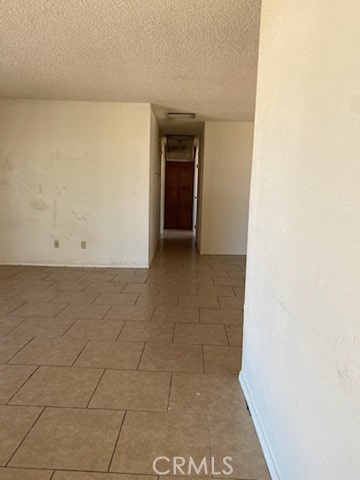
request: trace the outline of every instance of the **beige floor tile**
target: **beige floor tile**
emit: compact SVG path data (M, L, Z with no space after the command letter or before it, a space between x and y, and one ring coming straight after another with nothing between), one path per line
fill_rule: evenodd
M106 471L109 465L123 418L123 413L119 411L57 408L47 408L43 413L10 462L11 466L34 468L79 470L100 471ZM21 407L8 407L12 409Z
M218 300L216 296L208 295L191 295L187 296L179 296L179 307L199 307L218 308L219 304Z
M2 316L4 317L0 317L0 335L4 335L8 333L21 323L28 317L24 316L20 316L18 317L12 316Z
M178 323L182 322L189 323L195 323L199 321L199 309L195 308L165 307L160 306L156 307L153 318L153 322L163 322Z
M208 424L206 416L198 415L189 415L166 413L140 412L127 412L125 420L110 468L111 471L126 472L146 474L153 474L153 460L161 455L171 458L175 456L182 456L186 458L192 456L195 460L204 457L208 457L210 453Z
M15 286L18 282L17 281L10 278L6 279L0 279L0 288L3 289L15 288Z
M54 338L58 338L73 324L75 320L65 319L52 318L40 317L30 317L19 325L13 330L11 332L11 336L26 336L31 337Z
M184 285L191 285L202 286L200 285L206 286L210 286L214 285L212 277L194 277L185 276L181 277L174 277L174 279L169 283L172 283Z
M203 372L203 364L202 347L199 345L179 345L169 344L149 343L145 345L144 352L140 363L139 370L158 371L162 371L199 372Z
M125 410L161 411L165 412L167 411L171 374L163 372L148 372L117 370L107 370L104 375L90 403L89 407L98 408L105 408Z
M87 339L110 340L116 340L125 322L119 321L83 320L76 320L72 327L66 332L63 338L72 339Z
M0 301L4 301L8 299L12 298L20 292L19 290L11 289L1 289L0 287Z
M183 323L181 324L176 324L175 326L174 343L185 344L197 344L220 345L228 345L225 329L223 325L188 324Z
M218 309L200 308L200 323L209 324L226 324L230 325L233 324L238 325L242 324L243 318L243 313L241 310L233 309Z
M240 346L242 345L243 335L243 331L242 326L238 325L227 325L226 328L229 341L230 345L233 346Z
M87 272L81 276L79 280L82 282L110 282L115 278L115 274L111 273L107 273L106 271L93 271L91 272Z
M0 476L1 480L50 480L53 473L53 470L43 470L10 468L0 468Z
M195 476L190 476L186 475L186 480L203 480L207 478L203 476L200 475L207 474L205 473L204 472L204 468L201 468L203 469L199 472L200 476L198 476L197 477L196 472L194 469L188 473L190 473L190 475L194 475ZM177 475L175 476L165 475L160 476L158 477L162 479L160 480L179 480L179 476ZM210 461L207 467L208 469L209 472L211 468L211 461ZM188 468L188 465L187 467L184 468Z
M32 271L24 271L16 273L12 278L13 279L18 281L23 280L41 280L45 278L48 280L48 273L45 268L44 268L39 271L34 270Z
M59 281L63 281L67 282L68 281L72 282L73 281L77 281L83 274L84 273L82 269L78 269L80 270L73 270L69 271L65 270L54 271L47 276L45 280L57 282Z
M17 301L12 298L9 299L0 301L0 316L6 316L13 313L14 312L20 308L25 303L22 301ZM15 315L19 316L23 315L21 313L16 313Z
M240 298L244 304L245 288L244 286L236 286L238 287L234 287L234 289L236 296Z
M121 369L136 370L145 344L137 342L125 342L113 341L111 342L91 340L86 346L76 362L74 366L113 369Z
M37 303L33 302L27 302L21 306L11 313L11 315L15 315L17 316L21 315L32 316L47 317L51 317L56 315L66 307L66 304Z
M200 374L173 373L170 398L170 410L179 413L211 413L215 414L222 411L229 413L237 413L244 401L239 382L236 376L224 375Z
M214 277L214 282L216 286L223 286L236 287L240 287L244 285L246 280L242 279L231 278L227 276L225 277Z
M151 270L148 276L146 283L149 285L154 285L159 287L160 288L167 283L166 280L166 272L159 273L152 273L152 270Z
M161 306L176 307L178 303L178 296L170 293L156 294L148 294L144 293L139 295L136 305L143 306L153 306L151 307Z
M86 343L86 340L71 340L63 339L41 338L35 338L10 360L11 364L45 365L52 366L71 366L78 356Z
M138 294L130 293L107 293L103 292L95 300L94 304L107 305L119 305L128 306L135 305L135 303L138 298Z
M24 383L35 370L37 367L33 366L5 365L0 365L0 404L6 404L16 392Z
M69 407L86 407L99 381L103 371L98 369L59 367L41 366L13 397L10 403L14 405L27 405Z
M209 295L229 297L233 297L235 296L233 288L230 286L198 286L198 294L201 295L207 296Z
M110 309L110 305L80 304L70 304L56 317L59 318L86 319L91 320L101 320L106 314Z
M142 306L112 306L111 308L104 318L106 320L117 320L136 321L143 322L151 320L154 312L154 307Z
M164 283L166 284L161 285L160 294L168 294L176 296L183 295L196 295L197 293L197 286L195 285L176 285L168 284Z
M212 455L216 458L222 458L226 456L232 457L232 466L234 471L230 476L234 478L249 478L259 480L271 480L267 469L251 418L247 411L245 405L237 415L213 415L209 416Z
M5 363L8 361L28 343L31 339L31 337L24 337L0 336L0 363Z
M5 280L11 278L11 277L14 278L15 274L15 273L10 271L0 270L0 280Z
M3 466L8 462L15 451L28 432L31 428L42 411L42 409L38 407L0 406L0 465Z
M7 480L47 480L56 466L63 471L56 471L52 480L88 480L89 475L96 480L153 480L152 457L156 449L178 455L182 443L189 453L202 442L192 436L192 421L201 417L212 416L212 435L222 439L213 443L213 454L220 455L224 446L236 456L235 476L251 472L250 478L260 480L268 479L261 452L253 448L256 437L253 427L244 429L244 421L252 422L242 402L237 378L240 362L245 273L245 256L200 256L191 250L191 240L184 238L179 240L163 241L150 270L109 268L105 269L0 266L0 335L0 362L10 362L0 367L0 401L17 401L21 395L28 396L25 400L60 406L46 409L44 422L36 433L37 423L10 462L12 466L0 470L0 478ZM129 442L122 435L113 461L125 466L125 473L106 473L119 433L121 419L114 431L118 413L126 408L130 414L148 415L139 410L162 411L151 419L138 418L127 432ZM0 460L3 446L14 437L16 446L11 452L8 460L30 428L18 436L18 429L23 427L21 420L14 428L10 419L4 429L6 441L0 444ZM222 438L242 414L247 414L229 437L233 444ZM67 307L57 314L46 315L47 304ZM23 412L36 407L6 406L14 412ZM165 414L169 401L170 371L173 377L169 412ZM182 415L183 420L175 421L162 415ZM177 323L174 341L187 343L171 343L173 323ZM41 313L29 315L32 307ZM14 467L12 461L19 463L24 469ZM90 398L92 408L84 409ZM99 412L110 416L105 421ZM46 338L50 331L56 338ZM168 477L163 480L175 480L179 477ZM242 443L238 440L235 435L242 435ZM19 315L20 307L27 313ZM45 336L32 338L35 333ZM211 442L207 436L208 452ZM69 410L67 405L77 405Z
M52 301L51 303L57 303L68 304L73 303L77 304L78 303L83 304L81 303L89 304L93 302L97 297L100 293L87 291L75 292L58 292L56 297Z
M160 288L158 286L149 284L137 283L127 283L125 287L123 288L123 292L140 294L141 293L148 293L157 294L160 292Z
M93 293L99 294L103 292L108 293L120 293L126 284L125 280L124 282L94 282L90 283L86 289L85 288L84 292Z
M149 269L137 269L137 270L134 275L134 278L135 282L141 283L145 283L147 280L149 273Z
M90 282L74 281L58 281L53 284L49 290L60 292L64 292L68 291L73 292L86 290L84 289L89 286Z
M114 283L119 282L126 282L126 283L130 282L145 283L146 279L140 278L140 281L137 280L134 273L122 272L121 274L121 272L117 274L116 275L113 281Z
M239 297L219 297L220 307L223 309L243 309L244 303L244 299Z
M58 292L51 291L45 290L26 290L19 292L16 296L11 298L17 301L37 303L46 303L52 301L58 294ZM66 303L65 301L61 303Z
M241 364L241 348L233 346L212 346L204 345L204 351L205 373L230 374L236 375L239 373Z
M238 269L232 268L234 269L229 269L228 272L227 272L230 278L239 279L244 281L246 277L246 271L240 268Z
M52 480L158 480L158 476L152 476L124 474L104 473L95 473L91 472L91 478L88 472L71 472L67 471L65 472L57 471L52 478Z
M140 322L126 322L126 323L119 336L119 340L124 341L156 342L165 343L171 343L173 335L174 329L174 324L168 323Z
M21 290L34 290L38 291L40 290L44 290L53 286L55 282L54 281L40 280L33 280L27 279L29 280L22 280L17 282L14 288Z

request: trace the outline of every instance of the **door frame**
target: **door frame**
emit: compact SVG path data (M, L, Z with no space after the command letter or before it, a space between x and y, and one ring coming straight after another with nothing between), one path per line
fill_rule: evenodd
M160 196L161 194L160 203L160 232L161 236L164 232L165 218L165 179L166 159L165 155L166 145L166 137L162 137L161 140L161 181Z
M192 228L193 236L197 237L196 236L197 232L197 224L198 202L198 195L199 187L198 189L199 179L199 140L197 137L194 140L195 154L194 162L193 187L193 217L192 215L193 221Z
M198 187L199 177L199 140L196 136L194 139L195 156L194 160L193 191L193 209L192 232L195 237L196 236L197 224L198 193L199 191ZM160 179L161 183L160 190L160 232L161 236L164 232L165 220L165 186L166 158L165 154L166 146L166 136L161 138L161 172Z

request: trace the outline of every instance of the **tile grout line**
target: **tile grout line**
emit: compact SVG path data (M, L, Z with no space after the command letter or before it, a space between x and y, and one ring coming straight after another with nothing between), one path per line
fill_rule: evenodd
M90 341L90 339L87 339L85 342L84 346L81 349L79 353L74 360L70 366L71 367L73 367L89 343Z
M112 464L115 453L120 437L123 426L125 422L125 419L127 415L127 411L125 411L121 422L120 427L116 440L114 444L114 448L111 456L107 470L107 472L110 472L111 464Z
M139 370L141 363L143 357L147 342L144 342L144 345L142 350L140 354L137 366L136 371L141 371Z
M18 324L14 327L12 328L3 335L0 336L7 336L11 337L13 335L8 335L12 332L18 327L22 325L25 321L31 318L31 316L25 316L25 318ZM15 316L14 318L16 318Z
M103 292L99 292L95 297L90 303L90 305L93 304L95 304L95 301L100 297Z
M67 339L63 337L65 336L64 335L74 326L78 319L76 318L68 327L68 329L67 327L61 335L60 334L59 340ZM37 338L41 338L43 337L39 337Z
M169 391L167 405L167 412L169 412L171 407L170 406L170 402L172 389L173 383L173 373L175 372L170 372L170 376Z
M229 337L227 328L228 326L224 324L223 325L225 331L226 339L227 337L228 346L231 346L230 342L230 338Z
M58 317L58 314L59 316L61 312L62 313L66 308L70 306L70 303L67 303L64 307L59 310L60 311L56 313L53 317L54 318Z
M5 364L7 364L12 365L7 362L9 362L19 353L28 345L30 344L30 342L36 337L31 337L20 349L5 362ZM9 338L15 338L10 336ZM21 338L20 336L19 338Z
M105 373L106 369L103 369L103 370L96 385L92 394L91 395L89 400L86 405L85 409L88 409L91 402L94 396L96 391L98 388Z
M120 321L120 320L117 322L122 322L122 325L118 334L116 337L115 341L118 341L121 334L124 329L127 322L128 321Z
M44 406L30 427L26 434L21 441L15 450L12 454L8 461L7 461L5 466L9 466L8 465L14 457L24 442L27 437L38 421L42 415L46 408ZM19 407L15 406L13 407L17 408ZM40 407L36 407L34 408L38 408Z
M34 370L21 385L17 389L9 399L6 403L6 405L12 405L10 403L17 394L22 388L34 375L40 368L40 366L33 365L36 367ZM28 366L30 366L29 364Z

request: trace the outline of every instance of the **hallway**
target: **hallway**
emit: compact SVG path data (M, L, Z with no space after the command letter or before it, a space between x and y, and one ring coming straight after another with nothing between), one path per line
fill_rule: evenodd
M1 408L0 451L0 478L28 480L111 480L136 478L136 474L146 475L145 479L156 478L152 463L156 458L180 456L186 458L185 474L190 456L198 463L203 458L215 457L215 471L223 468L223 456L232 457L233 474L212 475L209 462L208 476L203 470L199 476L260 480L269 478L257 438L237 378L240 367L245 266L243 257L227 256L198 256L192 237L163 239L150 270L0 266L0 398ZM171 468L171 464L164 461L158 465L162 472ZM133 475L115 475L107 472Z

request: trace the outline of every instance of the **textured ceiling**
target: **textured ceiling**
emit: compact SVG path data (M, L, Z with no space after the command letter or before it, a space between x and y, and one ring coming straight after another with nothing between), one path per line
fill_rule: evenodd
M260 0L4 0L0 0L0 97L10 97L134 102L149 102L155 104L157 116L169 131L177 131L176 122L163 121L165 111L189 111L197 113L197 121L206 119L231 120L251 120L254 115Z

